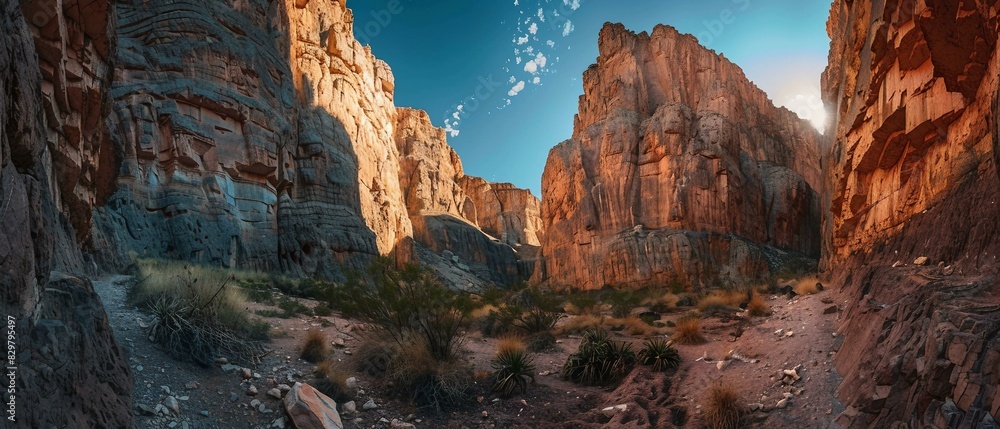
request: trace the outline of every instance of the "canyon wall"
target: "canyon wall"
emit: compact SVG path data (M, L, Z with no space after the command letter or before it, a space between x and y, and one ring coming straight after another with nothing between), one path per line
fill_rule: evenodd
M818 133L788 110L775 108L762 91L749 82L737 66L670 27L658 25L651 34L630 32L619 24L606 24L600 33L598 61L583 74L584 91L575 120L573 138L556 146L549 154L543 177L542 220L545 233L535 279L561 286L589 289L626 284L630 287L659 286L677 282L695 289L745 284L765 280L784 260L796 256L818 258L820 249L818 196L815 190L821 186Z
M15 335L16 357L15 422L9 422L4 414L5 427L26 428L53 427L135 427L131 409L132 382L126 360L112 335L101 301L88 281L64 274L60 271L83 272L88 266L76 243L89 232L90 208L103 180L98 172L103 156L101 114L107 107L106 91L110 66L107 3L102 0L64 0L44 2L4 2L0 7L0 133L0 245L0 307ZM10 394L4 388L3 404L11 404ZM87 394L80 395L80 387L87 388Z
M353 38L353 15L342 1L249 1L237 2L118 2L114 8L118 46L107 139L116 156L111 165L114 187L96 202L92 248L113 264L132 256L173 258L233 267L333 278L341 276L343 267L360 269L375 255L393 255L399 262L420 261L428 248L439 256L446 250L479 264L490 281L507 282L517 278L517 258L510 246L497 246L477 228L475 217L450 225L463 227L450 239L423 221L428 216L450 216L460 219L476 211L477 202L468 199L458 181L464 176L458 155L448 146L443 130L432 126L426 112L394 107L394 78L388 65Z
M1000 158L1000 57L997 52L999 2L992 0L858 2L839 0L833 4L827 30L832 40L829 66L823 77L824 97L834 116L830 136L832 148L823 160L831 206L824 223L824 265L848 302L841 328L847 337L837 356L837 368L845 378L837 393L848 409L837 421L848 428L888 427L891 423L903 427L997 427L992 417L1000 415L1000 289L997 278L1000 247L1000 178L996 164Z

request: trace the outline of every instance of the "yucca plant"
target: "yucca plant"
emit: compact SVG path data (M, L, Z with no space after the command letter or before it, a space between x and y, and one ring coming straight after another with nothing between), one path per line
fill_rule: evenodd
M493 363L494 372L492 376L493 382L492 390L507 398L517 392L526 393L528 380L535 384L533 359L525 349L513 349L503 349L499 351Z
M611 341L606 331L602 330L586 331L578 352L569 356L564 366L563 373L564 378L579 383L590 385L606 385L619 380L627 374L633 367L635 363L635 354L630 343Z
M639 352L638 356L640 361L643 365L652 366L655 371L666 371L667 369L678 368L680 361L680 357L678 351L669 345L664 339L653 338L645 341L644 346Z

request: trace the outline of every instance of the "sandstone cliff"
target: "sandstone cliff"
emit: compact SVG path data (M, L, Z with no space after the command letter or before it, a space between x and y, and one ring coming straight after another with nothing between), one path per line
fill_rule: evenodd
M847 336L836 362L844 380L838 394L848 408L838 421L850 428L885 427L900 421L911 427L996 427L987 413L1000 416L1000 315L997 283L1000 219L997 163L1000 158L1000 57L997 53L998 1L947 1L857 2L838 0L833 3L828 29L831 39L830 64L823 77L824 96L835 116L830 134L832 146L824 161L831 200L830 214L824 221L824 263L849 302L841 329ZM919 257L928 257L931 267L907 266Z
M85 236L89 230L90 206L100 189L100 176L96 173L102 157L100 114L106 107L106 96L109 43L105 0L30 2L4 2L0 7L0 135L0 257L0 288L4 297L0 305L8 327L13 326L16 355L15 423L4 420L5 427L28 428L51 427L135 427L131 411L132 384L126 360L112 336L101 302L89 282L62 274L55 270L81 271L85 264L76 242L77 234ZM3 404L11 400L4 388Z
M445 239L425 226L424 216L450 215L461 218L477 211L457 181L464 176L458 155L447 144L443 130L433 127L425 113L393 106L394 79L389 67L353 38L353 15L342 1L270 1L256 0L234 4L222 2L120 2L115 5L118 44L108 138L116 156L109 168L115 187L95 208L93 247L111 261L130 255L175 258L227 266L337 278L343 267L362 268L372 256L392 254L400 261L417 261L413 241L440 254L446 249L488 266L489 280L507 282L516 277L516 257L510 249L499 248L476 227L475 217L461 239Z
M575 120L573 138L551 149L543 177L543 225L542 256L535 279L585 289L627 283L630 287L662 286L673 281L699 288L763 280L787 252L816 258L819 253L819 202L816 192L821 182L818 160L818 133L788 110L775 108L763 92L748 81L737 66L668 26L657 26L651 35L632 33L619 24L606 24L599 36L600 58L584 74L584 91Z

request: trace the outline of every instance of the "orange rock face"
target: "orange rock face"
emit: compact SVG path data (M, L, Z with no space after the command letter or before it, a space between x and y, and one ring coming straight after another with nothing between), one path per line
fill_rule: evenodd
M830 151L823 160L831 206L824 224L824 265L842 287L848 304L841 329L847 337L837 356L837 368L845 378L838 394L848 409L837 421L849 428L886 427L893 422L907 422L910 427L990 427L987 414L1000 415L1000 394L996 383L1000 359L1000 286L996 281L1000 244L1000 177L997 172L1000 112L1000 57L997 53L999 3L995 1L901 2L855 2L839 0L834 2L827 28L832 40L829 66L823 77L824 97L835 114ZM931 266L915 266L918 258L926 258Z
M542 255L535 279L588 290L626 282L630 287L659 286L675 282L698 288L762 280L782 257L790 253L816 258L819 253L819 200L815 191L821 182L816 131L787 110L775 108L763 92L748 81L737 66L699 45L695 39L666 26L657 26L651 35L632 33L619 24L606 24L599 35L600 57L584 74L584 94L580 99L573 137L551 150L543 177L543 226Z

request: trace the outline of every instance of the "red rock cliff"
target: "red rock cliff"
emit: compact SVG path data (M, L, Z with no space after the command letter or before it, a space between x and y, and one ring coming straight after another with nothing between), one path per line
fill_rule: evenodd
M770 272L769 261L777 261L785 251L818 258L819 250L819 214L816 190L821 183L818 160L818 133L788 110L775 108L763 92L748 81L737 66L668 26L657 26L651 35L632 33L619 24L606 24L599 36L600 58L584 74L584 94L580 100L572 138L551 149L543 177L542 215L545 233L536 279L586 289L627 282L631 287L659 286L675 281L698 288L761 280Z
M842 287L848 305L840 331L847 335L836 361L844 380L838 394L848 408L838 421L849 428L887 427L897 421L913 427L987 427L1000 412L1000 308L997 255L1000 250L1000 177L997 170L1000 114L1000 57L997 53L998 2L964 0L867 2L839 0L834 2L827 28L831 38L830 64L823 77L824 96L834 115L830 150L824 161L832 207L824 222L824 264ZM927 257L930 266L912 266L919 257Z

